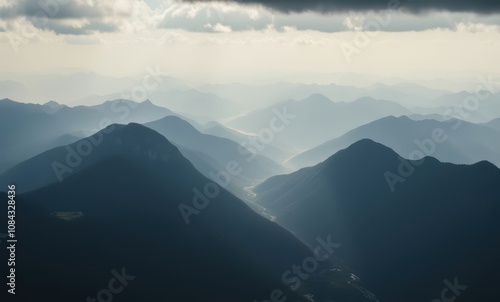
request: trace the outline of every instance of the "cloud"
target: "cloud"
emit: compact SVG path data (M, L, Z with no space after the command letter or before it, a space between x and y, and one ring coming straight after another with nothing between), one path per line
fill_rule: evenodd
M208 24L203 25L205 26L203 27L208 28L214 31L214 32L218 32L227 33L232 32L232 31L231 27L223 25L219 23L218 23L214 25L208 23Z
M99 6L89 5L93 2L83 1L41 1L19 0L17 1L12 1L0 7L0 17L4 19L12 19L21 16L28 17L45 16L52 19L68 19L73 18L77 19L86 18L92 18L105 17L106 11Z
M459 32L482 33L493 32L500 32L500 27L497 25L491 25L480 23L466 23L463 22L456 24L456 31Z
M383 12L361 12L339 13L326 15L310 12L283 14L279 13L274 16L273 26L280 31L285 31L286 28L294 28L297 30L308 30L324 32L365 31L373 31L396 32L419 31L432 30L436 29L457 30L457 24L482 24L494 26L500 24L500 15L490 15L486 16L470 13L431 12L426 14L417 15L399 11L385 11Z
M119 31L128 28L127 24L133 23L142 29L146 27L155 27L152 23L156 20L155 11L146 2L129 0L56 0L43 0L39 1L27 0L0 0L0 19L9 21L24 20L29 23L42 30L54 31L56 34L67 35L87 35L96 32L106 33Z
M50 19L43 27L43 28L54 32L59 34L70 35L88 35L94 32L114 32L118 31L118 26L115 24L101 22L97 21L98 22L92 22L79 26L70 25L66 25L60 22L56 22Z
M483 15L475 13L465 13L438 11L434 11L423 14L413 14L401 9L386 10L378 12L372 11L361 11L337 12L326 14L311 11L293 12L285 13L277 11L272 11L263 7L238 5L232 2L175 3L166 12L160 26L166 28L172 28L198 32L216 32L208 24L215 26L217 24L229 28L234 32L251 30L262 31L272 28L282 32L292 28L299 31L340 32L357 30L368 31L384 31L388 32L421 31L437 29L457 30L457 23L496 25L500 25L500 14Z
M172 3L167 9L163 15L163 19L159 25L161 28L180 29L196 32L222 32L235 31L264 30L273 20L272 14L268 11L234 5L226 5L218 3L202 4L197 5Z
M0 0L0 27L10 32L12 23L18 22L35 26L40 31L52 32L58 35L81 36L99 33L110 33L141 34L148 31L177 29L190 32L211 33L220 33L275 30L279 32L285 32L291 29L299 31L316 31L329 33L351 31L380 31L393 32L444 29L456 31L482 32L496 30L500 24L500 14L479 14L475 12L455 12L465 5L463 1L453 1L454 7L439 9L439 5L444 5L449 1L435 0L389 0L379 1L365 0L359 1L321 0L295 1L251 0L206 1L202 0L142 0ZM472 3L491 3L484 0L466 2L472 7ZM416 11L432 10L416 15ZM263 5L241 5L251 3ZM484 11L472 8L470 11ZM494 1L490 6L498 5Z
M476 13L487 14L496 13L500 12L500 1L496 0L475 0L477 1L463 0L389 0L384 1L376 0L355 0L351 1L339 0L242 0L226 0L225 2L231 3L250 4L259 4L278 11L287 13L296 12L312 11L326 13L335 12L379 10L386 10L394 7L395 5L400 6L405 10L415 13L426 11L472 12ZM182 0L186 2L210 2L213 0Z
M166 43L186 43L191 41L190 39L181 33L176 32L172 32L168 31L170 32L165 33L161 38L162 41Z

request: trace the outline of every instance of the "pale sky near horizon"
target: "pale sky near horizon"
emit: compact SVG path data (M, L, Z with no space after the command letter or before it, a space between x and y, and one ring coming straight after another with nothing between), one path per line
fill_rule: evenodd
M18 1L0 0L0 72L37 73L65 69L82 69L116 77L137 75L144 71L145 66L159 66L173 76L196 81L253 81L263 78L277 81L292 75L298 80L308 81L313 74L352 73L379 75L384 77L431 78L465 77L469 74L500 74L500 15L497 10L485 13L483 8L437 9L429 8L421 12L415 12L413 6L406 10L403 1L392 9L373 12L367 9L315 10L284 12L281 6L269 8L254 4L246 5L231 3L208 3L148 0L143 1L121 0L116 1L68 0Z

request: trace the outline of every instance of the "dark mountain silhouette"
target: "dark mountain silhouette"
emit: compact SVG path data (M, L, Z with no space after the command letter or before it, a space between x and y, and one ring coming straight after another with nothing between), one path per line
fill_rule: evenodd
M107 289L114 270L135 276L121 292L112 296L118 301L264 301L276 289L281 289L289 301L309 301L305 296L314 296L315 301L371 301L372 295L354 283L348 271L336 269L332 261L323 262L296 291L288 290L281 281L282 274L292 266L313 255L312 251L287 231L255 213L241 201L200 174L167 139L154 131L138 124L112 125L114 129L102 143L102 149L97 149L87 157L91 163L63 181L16 197L18 206L17 235L24 240L17 250L18 298L24 301L83 301L89 297L95 297L101 289ZM188 217L189 225L179 210L180 204L199 207L199 212ZM1 215L0 224L5 226L7 216ZM6 194L1 193L0 198L7 200Z
M404 107L392 102L367 98L362 98L352 102L333 102L321 94L315 94L303 100L299 101L292 100L264 109L257 111L229 122L229 126L251 133L259 133L262 129L270 127L270 122L277 117L276 111L283 114L285 112L296 117L290 119L283 129L274 133L274 139L270 144L294 151L302 151L316 146L341 135L354 128L390 114L395 115L407 114L408 112Z
M362 279L362 284L369 288L383 301L430 301L441 296L444 278L453 281L456 276L459 284L469 286L459 297L460 301L492 300L500 293L495 284L500 266L498 255L500 251L500 226L498 219L500 212L500 170L485 160L470 166L442 163L431 157L426 157L423 162L405 161L390 149L365 138L342 150L316 166L302 169L292 174L272 177L254 189L257 194L257 201L275 215L277 222L307 242L311 242L320 234L329 234L342 244L341 256L349 267ZM388 170L403 181L396 183L392 192L386 178Z
M187 122L177 117L171 116L147 125L164 135L179 147L183 153L196 167L204 175L227 185L227 189L243 198L249 194L244 188L268 177L286 172L283 167L271 160L258 154L251 161L251 153L236 143L230 140L200 133ZM115 125L87 138L79 139L68 145L61 144L65 140L71 141L74 136L63 136L47 143L40 143L39 148L50 149L14 166L0 175L0 185L4 186L9 182L15 182L19 184L19 192L27 192L62 180L72 174L100 160L108 154L109 134L123 126ZM235 175L230 175L226 168L229 161L236 161L239 166L234 169L240 172Z
M389 116L359 127L341 136L298 155L291 159L290 163L297 167L311 166L324 160L333 154L359 140L367 138L377 141L393 149L404 157L408 157L416 150L422 154L426 155L425 151L429 151L429 155L446 162L470 164L486 159L500 167L500 136L498 132L484 126L463 121L451 120L444 122L433 120L425 120L415 121L405 116L397 117ZM436 136L438 141L433 139L434 130L442 134Z
M112 124L101 131L89 137L77 141L69 145L58 147L44 152L17 165L0 175L0 184L4 187L9 183L15 183L18 187L17 192L27 192L54 183L63 181L68 177L120 151L113 148L118 145L126 145L130 143L117 134L123 132L124 125ZM121 156L126 158L136 155L127 153L130 149L123 149ZM155 153L148 151L149 156L153 157L158 156L158 152ZM130 142L136 145L139 145L135 142Z

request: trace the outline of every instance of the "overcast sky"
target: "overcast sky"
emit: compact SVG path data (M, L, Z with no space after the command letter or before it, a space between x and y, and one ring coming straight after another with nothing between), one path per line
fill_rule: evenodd
M2 61L0 72L44 72L67 69L83 69L114 76L128 76L140 74L146 66L159 66L173 76L210 82L225 81L254 81L260 79L281 80L292 74L306 82L311 74L350 72L398 77L440 78L482 73L500 73L500 1L469 1L439 0L383 1L367 0L357 1L323 0L294 1L276 0L244 0L223 2L154 0L135 1L129 0L11 0L0 0L0 54Z

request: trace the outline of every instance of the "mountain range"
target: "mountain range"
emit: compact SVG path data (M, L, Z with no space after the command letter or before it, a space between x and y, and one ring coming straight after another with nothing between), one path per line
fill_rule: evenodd
M290 159L289 163L297 167L311 166L323 161L333 154L361 139L368 138L381 143L405 157L413 156L417 159L427 155L434 157L442 161L463 164L471 164L485 159L500 167L500 132L485 126L454 119L450 119L444 122L429 119L416 121L404 116L398 117L390 116L372 122L352 130L341 136L302 153Z
M290 116L289 121L281 131L274 131L273 138L270 144L286 150L301 151L315 147L356 127L388 115L401 115L409 113L407 109L396 103L388 101L369 98L362 98L352 102L334 102L321 94L314 94L309 97L300 101L290 100L269 108L263 109L235 119L227 123L228 126L247 132L257 134L263 129L267 129L277 117Z
M2 156L0 160L0 173L16 164L51 148L58 147L52 143L64 135L76 133L84 138L113 123L124 123L135 122L142 123L159 119L165 116L176 114L165 108L156 106L149 101L138 103L127 100L118 100L110 101L94 106L82 106L70 107L53 102L49 102L43 105L16 102L8 99L2 99L0 103L0 129L9 129L0 133L1 144L0 149Z
M345 267L335 264L335 255L310 272L294 291L282 283L282 277L293 265L315 256L310 248L279 226L255 213L240 200L199 173L165 137L153 130L138 124L124 125L112 125L96 134L105 138L66 179L16 197L18 207L17 234L24 242L18 247L17 282L20 288L18 297L24 301L75 301L103 297L102 290L116 278L125 286L112 297L122 301L157 300L184 301L262 301L271 297L293 301L308 301L314 296L315 301L376 301L373 295L352 278L352 273ZM6 225L7 216L1 215L0 224ZM1 193L1 199L6 200L7 194Z
M483 161L470 165L457 165L441 162L429 156L422 161L412 161L404 159L387 147L365 138L338 152L316 166L305 168L291 174L272 177L254 188L257 202L267 209L274 216L276 221L306 242L313 242L317 236L331 235L333 240L343 243L339 255L345 262L362 280L362 284L374 292L381 301L429 301L438 296L444 286L442 281L455 282L468 289L460 294L460 301L476 301L480 299L491 299L499 293L494 284L500 264L498 256L500 249L500 226L498 219L500 212L500 170L491 163Z
M0 216L0 246L15 221L17 298L22 301L106 301L351 302L397 302L444 301L471 302L495 300L500 294L496 282L500 264L500 187L500 94L480 90L466 80L432 80L409 83L399 78L387 78L378 84L375 76L318 74L322 79L337 78L339 83L313 84L282 82L273 84L213 83L183 82L149 66L143 79L106 77L89 72L64 75L15 75L0 82L6 97L14 95L34 103L22 103L7 99L0 100L0 199L8 202L15 184L15 210ZM2 248L0 258L12 257L12 252Z
M198 131L190 124L179 117L172 116L168 116L156 121L144 124L146 126L160 133L179 147L184 152L185 148L192 151L182 153L193 162L198 169L206 176L223 183L230 181L240 183L240 190L247 186L252 185L269 177L289 171L278 163L260 154L255 153L241 145L231 140L224 138L202 133ZM219 168L213 169L216 164Z

